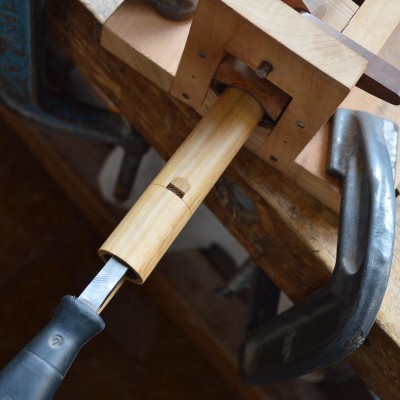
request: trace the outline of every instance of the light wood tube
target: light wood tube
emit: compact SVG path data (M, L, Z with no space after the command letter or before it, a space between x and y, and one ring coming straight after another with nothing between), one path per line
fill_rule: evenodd
M179 148L102 246L98 252L104 261L111 255L123 261L135 271L137 284L144 282L226 168L248 138L263 116L263 109L252 96L238 89L228 87L216 103Z

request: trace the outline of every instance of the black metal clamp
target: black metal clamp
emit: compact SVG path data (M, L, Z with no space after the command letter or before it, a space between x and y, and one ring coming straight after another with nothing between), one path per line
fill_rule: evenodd
M342 200L336 264L331 280L326 286L280 315L271 318L269 300L262 293L265 288L259 284L254 297L252 317L240 352L240 362L242 377L250 384L266 384L302 375L340 360L349 355L363 343L375 320L384 296L390 272L393 252L395 227L394 163L396 155L398 128L394 123L361 111L338 110L334 118L328 171L332 174L343 178Z
M46 44L44 12L45 0L26 1L12 0L0 0L0 103L23 118L38 125L42 128L47 126L49 132L57 132L80 136L124 147L125 151L124 163L130 168L122 168L117 190L123 198L127 193L133 180L141 157L149 147L145 141L130 125L126 119L120 114L64 96L59 96L46 89Z

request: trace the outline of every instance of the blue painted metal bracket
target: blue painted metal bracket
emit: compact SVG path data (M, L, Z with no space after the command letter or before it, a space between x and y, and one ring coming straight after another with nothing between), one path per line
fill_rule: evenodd
M141 158L149 147L145 140L132 128L127 120L120 114L92 105L81 102L69 97L61 97L46 89L46 42L44 14L45 0L0 0L0 103L13 112L46 130L46 132L55 132L76 135L103 142L124 147L126 151L125 161L121 171L117 192L122 193L122 198L127 195Z
M44 0L34 1L0 0L0 100L3 105L19 115L33 122L50 127L55 130L100 140L111 143L124 145L129 139L131 128L125 119L120 115L98 108L81 104L58 97L44 90L45 86L44 68L45 64L45 36L43 30Z

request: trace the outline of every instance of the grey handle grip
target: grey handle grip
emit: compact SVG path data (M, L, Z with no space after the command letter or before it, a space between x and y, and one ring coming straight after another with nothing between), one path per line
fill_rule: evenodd
M71 296L64 296L50 322L36 336L0 373L0 400L47 400L52 399L60 384L82 346L104 329L105 324L101 317L91 308L80 300Z

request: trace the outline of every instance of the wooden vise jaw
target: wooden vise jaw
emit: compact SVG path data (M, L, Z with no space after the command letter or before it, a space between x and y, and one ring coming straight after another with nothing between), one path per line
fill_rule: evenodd
M338 107L361 109L400 123L398 109L358 90L355 86L370 65L369 60L339 38L303 16L293 8L309 11L350 38L369 50L373 56L379 52L387 40L395 36L400 20L400 10L396 0L375 1L365 0L360 8L352 0L345 0L345 11L341 13L328 11L341 7L336 0L200 0L193 21L176 22L160 17L147 3L140 0L125 0L103 26L102 45L168 93L189 105L203 116L218 98L211 85L221 77L228 62L231 73L239 64L247 71L238 73L239 85L259 100L258 92L263 92L265 103L259 102L275 122L271 127L257 127L245 146L264 161L272 165L333 210L338 211L340 202L340 184L325 173L329 135L329 120ZM269 73L263 83L255 78L255 71L262 65L270 65ZM315 4L323 4L322 8L316 11ZM375 26L372 38L369 26ZM384 24L379 16L384 16Z
M280 0L255 0L251 2L240 0L202 0L199 4L172 88L171 93L197 110L201 110L211 83L221 62L227 52L254 70L264 62L270 63L273 68L267 79L287 94L292 99L270 134L265 136L262 144L258 146L257 154L283 172L290 175L292 162L320 128L325 124L360 78L367 66L366 60L304 18L300 14Z

